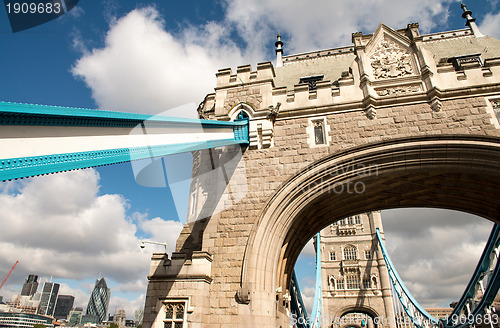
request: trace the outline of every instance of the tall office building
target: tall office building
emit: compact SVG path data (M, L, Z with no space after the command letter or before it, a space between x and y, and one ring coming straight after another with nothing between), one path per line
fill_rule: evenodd
M96 280L96 283L88 303L86 314L89 315L97 315L99 323L105 320L107 315L109 302L111 293L109 288L107 286L105 279L101 278L100 280Z
M60 285L56 283L46 282L43 287L41 296L39 309L38 313L44 315L53 316L54 312L59 289Z
M73 309L72 309L69 314L68 317L68 321L70 326L75 326L79 324L80 324L82 315L83 313L83 309L78 307L77 307Z
M23 285L21 293L22 296L31 296L35 294L37 292L38 288L38 276L36 275L29 275L26 281Z
M75 297L71 295L59 295L57 299L56 305L54 313L54 318L59 319L66 319L68 316L73 307Z

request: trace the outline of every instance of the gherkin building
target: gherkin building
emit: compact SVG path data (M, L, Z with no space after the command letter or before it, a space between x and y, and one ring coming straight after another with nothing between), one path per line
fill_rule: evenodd
M105 280L106 279L102 278L97 280L89 300L86 312L87 315L95 315L99 321L96 323L100 323L105 320L107 315L109 302L111 293L109 288L108 288Z

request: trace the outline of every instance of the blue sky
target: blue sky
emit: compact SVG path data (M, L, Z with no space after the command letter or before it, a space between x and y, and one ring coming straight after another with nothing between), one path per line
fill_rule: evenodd
M450 0L317 1L313 6L309 2L228 0L208 1L82 1L67 14L46 24L18 33L11 32L6 13L0 9L0 37L3 45L0 54L0 100L7 101L150 113L166 112L173 115L192 116L193 110L206 94L213 91L216 69L274 60L274 42L277 31L283 35L285 54L349 45L351 32L372 33L381 21L394 28L404 28L408 23L419 22L422 33L464 28L459 2ZM8 299L20 290L21 283L30 272L64 283L64 291L76 295L78 305L85 305L94 279L102 274L107 278L112 289L111 313L116 306L125 308L129 317L143 304L149 255L154 249L139 250L138 244L141 239L148 238L173 244L186 214L188 179L183 179L172 188L148 188L137 185L129 163L96 169L0 185L0 205L21 210L0 214L1 223L12 228L10 232L0 233L0 277L6 274L16 260L21 261L0 294ZM483 33L500 37L500 8L497 0L467 2ZM311 292L313 259L311 249L299 262L298 271L303 289ZM40 230L27 229L35 226L33 212L38 223L45 220L54 224L52 232L62 237L49 244L50 228L45 238L36 238ZM169 158L171 174L184 177L189 174L189 158ZM89 247L98 238L108 238L112 240L97 242L111 257L93 255ZM431 304L441 304L446 297L429 296L422 291L421 296ZM394 243L403 242L397 225L388 224L395 232ZM191 103L191 110L170 110ZM109 233L101 235L97 230L101 224ZM419 290L424 282L415 281L415 290ZM117 260L136 264L133 269ZM410 223L415 214L405 212ZM75 228L95 233L75 233ZM440 217L454 216L434 211ZM67 248L72 250L71 256L65 258ZM470 245L478 245L479 240L471 240ZM80 225L72 223L76 215ZM105 219L113 214L114 220ZM56 204L49 208L45 204ZM78 186L88 188L83 191Z

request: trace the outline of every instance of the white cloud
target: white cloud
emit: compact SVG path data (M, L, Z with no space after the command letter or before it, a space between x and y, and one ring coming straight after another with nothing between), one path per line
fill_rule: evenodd
M199 103L215 86L215 74L219 68L232 67L273 59L272 45L277 31L284 34L286 53L291 53L351 44L351 33L358 31L372 33L381 20L393 28L404 28L408 23L419 21L422 31L428 32L439 22L444 25L448 18L448 6L453 0L425 0L416 2L409 0L395 0L377 1L365 0L353 2L321 0L313 6L305 2L290 3L284 0L270 1L261 0L255 1L235 0L225 2L223 18L217 22L209 22L202 26L184 25L176 35L165 30L163 21L155 7L138 8L120 18L110 19L110 28L105 38L105 46L88 52L79 34L74 32L73 43L75 48L82 50L83 55L72 67L73 76L83 79L92 92L93 97L101 109L150 113L155 114L177 106L192 102ZM237 44L233 39L245 41Z
M314 302L315 292L315 287L304 287L301 290L302 299L305 307L308 313L311 315ZM314 286L314 282L313 285Z
M210 23L203 27L187 26L178 39L163 29L164 24L153 6L140 9L136 9L112 23L106 37L104 47L83 55L73 66L72 73L76 76L82 78L91 89L93 97L102 109L150 113L159 113L174 107L193 102L199 103L207 93L213 92L215 85L215 74L219 68L235 63L243 62L240 50L231 42L223 41L228 39L225 29L216 23Z
M98 195L100 178L96 170L89 169L28 179L21 182L4 184L0 196L0 220L2 228L0 232L0 267L9 268L17 259L19 263L8 282L10 287L2 290L2 294L8 299L19 292L27 274L35 274L45 277L53 277L53 281L81 281L83 286L63 285L62 289L77 297L77 304L86 305L95 279L102 275L113 287L111 291L120 295L133 293L135 298L146 291L146 280L152 248L139 249L140 239L135 235L139 230L150 234L152 239L169 242L171 252L182 227L180 222L162 220L158 217L150 220L143 214L137 213L127 216L128 202L121 195L113 194Z
M424 306L448 306L451 302L459 299L467 284L472 274L482 252L492 226L491 222L466 213L434 209L400 209L394 210L382 211L386 241L386 245L397 270L413 296Z
M482 33L492 37L499 38L500 38L500 13L489 13L484 16L484 18L479 26L479 28Z
M301 254L301 255L306 256L311 256L315 257L316 255L316 251L315 251L313 239L310 239L304 248L302 249Z
M436 26L437 21L444 25L448 17L448 6L453 0L425 0L421 1L403 0L394 0L376 1L366 0L356 1L326 0L316 1L313 6L308 2L296 2L292 5L286 0L269 1L263 0L254 1L236 0L232 1L226 0L227 10L227 20L236 26L242 38L254 47L263 47L264 42L268 42L269 35L274 35L279 31L284 34L286 52L291 53L302 51L307 51L351 44L351 33L358 31L366 33L372 33L381 21L394 28L404 28L408 23L419 22L422 31L427 32Z

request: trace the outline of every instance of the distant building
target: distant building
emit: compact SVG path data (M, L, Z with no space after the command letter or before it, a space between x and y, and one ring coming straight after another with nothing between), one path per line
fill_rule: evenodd
M95 324L99 323L99 318L97 315L93 314L85 314L81 316L80 324L82 325L91 324Z
M73 307L74 301L75 300L74 296L70 295L59 295L56 304L54 314L53 316L57 319L66 319L68 316Z
M78 307L72 309L69 314L68 317L68 322L71 327L75 326L81 323L82 313L83 315L83 309Z
M126 314L124 309L120 309L113 318L112 321L117 324L120 328L125 327L126 318Z
M454 308L448 307L450 308L426 308L425 310L436 319L445 319L452 313L453 309Z
M32 328L36 324L42 324L49 328L54 328L53 319L52 317L37 314L18 312L0 312L0 327L3 327L7 328L11 327L22 328Z
M38 314L53 316L55 308L57 298L60 285L56 283L46 282L44 284L41 296L39 309Z
M322 314L329 318L337 318L351 322L357 322L359 327L364 320L368 327L374 327L373 320L380 317L391 318L395 316L392 304L388 273L382 255L378 250L378 243L376 237L376 228L383 235L383 228L381 216L379 210L348 217L333 223L320 232L320 236L322 276Z
M7 303L9 307L21 310L25 313L31 313L35 314L39 311L38 310L40 304L40 300L34 300L32 296L21 295L17 295L13 300L13 301Z
M26 281L23 285L21 293L21 295L26 296L31 296L35 294L37 292L38 288L38 276L36 275L29 275Z
M86 313L88 315L94 315L98 317L98 323L99 323L105 320L107 315L110 297L111 293L109 288L107 286L105 279L101 278L100 280L96 280L96 283L89 300Z

